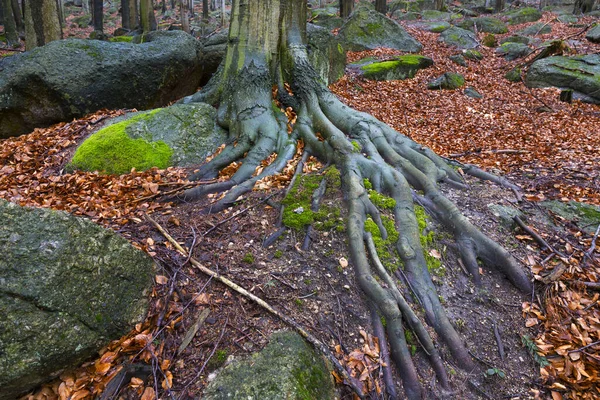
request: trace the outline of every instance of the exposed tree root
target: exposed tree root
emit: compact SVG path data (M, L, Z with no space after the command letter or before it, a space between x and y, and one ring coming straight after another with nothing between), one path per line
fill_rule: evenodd
M530 280L516 260L504 249L472 225L453 203L443 195L438 186L441 182L459 188L466 187L460 175L442 158L369 115L352 109L343 104L323 85L309 63L299 30L300 24L297 20L287 34L287 42L274 71L267 55L246 49L245 62L223 67L205 91L183 102L211 99L211 103L218 104L218 123L230 132L230 143L225 150L194 174L193 179L213 179L220 170L233 162L241 162L241 166L228 181L191 188L176 197L179 201L193 201L210 193L225 192L224 197L212 205L210 211L216 212L230 206L240 196L251 190L257 181L282 170L295 153L298 139L302 139L307 152L328 164L335 165L341 174L341 185L348 214L347 223L348 247L357 282L385 320L391 356L397 367L408 399L422 399L423 390L405 338L405 329L412 330L426 354L437 377L441 393L449 394L451 389L440 352L424 324L428 324L436 331L437 339L445 342L457 364L468 371L475 367L472 358L446 314L427 267L414 208L415 199L454 236L461 258L477 285L481 284L478 261L483 261L486 266L500 270L523 292L531 291ZM403 296L397 282L382 265L371 237L364 229L368 217L372 218L384 239L388 236L382 222L381 212L370 199L365 184L365 178L370 182L374 190L394 200L393 212L395 227L399 234L396 248L407 283L422 307L425 323ZM272 105L272 85L279 86L280 103L293 108L297 117L292 132L288 133L286 116ZM277 154L276 160L254 177L256 168L273 153ZM290 84L292 94L287 93L283 82ZM237 54L237 43L227 53ZM484 179L491 179L491 175L483 173Z

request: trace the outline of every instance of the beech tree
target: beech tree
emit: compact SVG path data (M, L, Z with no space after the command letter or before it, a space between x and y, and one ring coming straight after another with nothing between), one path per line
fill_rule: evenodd
M339 0L339 4L340 16L342 18L347 18L352 12L354 8L354 0Z
M56 0L24 0L26 50L30 50L36 47L45 45L51 41L62 39L62 31L60 21L59 12Z
M210 212L217 212L229 207L243 194L251 190L258 180L281 171L296 152L299 139L303 141L307 152L339 170L347 215L346 229L349 253L358 284L368 299L377 305L379 313L384 317L391 354L402 380L406 396L411 399L421 399L422 389L405 337L405 329L411 329L425 350L442 390L449 390L448 378L438 347L417 315L380 262L370 234L364 228L368 216L378 225L382 237L388 237L379 210L369 197L366 178L374 190L394 200L393 213L399 237L395 246L408 282L429 324L449 349L457 365L470 371L474 364L461 338L447 317L429 273L420 240L415 205L416 200L453 235L463 262L477 285L481 284L478 259L489 267L499 269L522 291L531 292L531 284L527 275L510 253L477 229L439 189L440 184L466 189L461 177L444 159L368 114L354 110L341 102L323 83L309 62L306 44L307 0L234 0L226 58L205 88L180 102L204 102L218 106L218 123L229 132L231 141L222 152L191 176L194 180L215 178L220 170L235 161L241 161L241 166L229 180L188 189L176 198L181 201L195 201L210 193L226 192L219 201L211 205ZM291 107L297 116L289 135L286 116L273 105L273 87L277 87L278 99L283 107ZM255 169L274 152L277 158L254 177Z
M3 21L5 33L6 38L9 46L19 46L19 41L16 22L12 7L11 0L2 0L0 4L0 8L2 8L3 14Z

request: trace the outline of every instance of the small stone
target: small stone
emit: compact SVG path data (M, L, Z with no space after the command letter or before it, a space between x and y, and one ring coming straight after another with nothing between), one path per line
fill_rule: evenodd
M299 207L293 210L293 212L297 214L302 214L304 212L304 208L303 207Z

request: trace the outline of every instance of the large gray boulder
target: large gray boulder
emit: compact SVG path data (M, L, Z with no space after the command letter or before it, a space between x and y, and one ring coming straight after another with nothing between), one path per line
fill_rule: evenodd
M509 24L513 25L518 24L529 22L534 22L539 20L542 18L542 14L537 8L529 7L525 7L512 11L506 13Z
M451 27L440 34L439 40L447 44L447 45L456 47L460 49L470 49L478 47L479 43L475 34L468 30L457 27Z
M567 57L555 56L542 59L537 61L532 64L527 73L525 82L528 87L549 87L553 86L563 89L570 89L575 92L575 96L584 101L596 104L600 104L600 54L590 54L579 56Z
M308 52L309 60L325 84L328 85L340 79L344 74L346 63L346 52L341 41L327 29L313 24L307 24L307 32Z
M600 43L600 23L596 24L593 28L588 31L586 35L586 39L594 43Z
M331 374L321 357L295 332L279 332L272 335L269 344L261 351L244 360L235 361L224 368L208 386L202 398L206 400L254 399L284 400L291 399L332 399L336 398Z
M216 109L206 103L190 103L188 104L178 104L160 109L130 114L125 118L117 118L89 137L78 147L68 168L89 171L98 171L114 174L129 173L133 167L140 172L155 166L162 169L172 166L184 167L200 163L218 147L227 140L227 132L216 124Z
M75 366L96 353L111 340L119 338L132 329L145 315L148 303L146 293L151 288L154 271L152 258L133 247L123 238L85 219L72 216L67 213L45 209L24 208L0 199L0 307L0 400L15 399L18 395L59 374L63 369Z
M79 117L102 108L116 109L121 108L147 109L163 106L172 101L194 92L198 86L202 71L198 55L199 47L197 41L192 36L180 31L161 32L145 35L143 44L120 42L114 43L92 40L71 39L52 42L28 52L0 60L0 139L27 133L37 127L42 127Z
M496 18L490 17L480 17L476 18L472 18L466 19L456 25L464 29L473 30L477 29L477 31L482 32L497 34L503 34L508 32L506 24L500 20Z
M504 57L507 61L511 61L526 56L531 53L532 50L526 45L522 43L506 42L496 49L496 53Z
M422 49L422 45L418 41L408 34L404 28L395 21L378 12L365 7L358 7L346 21L339 31L339 35L347 46L348 50L355 51L361 51L375 49L381 47L390 48L407 52L418 52Z

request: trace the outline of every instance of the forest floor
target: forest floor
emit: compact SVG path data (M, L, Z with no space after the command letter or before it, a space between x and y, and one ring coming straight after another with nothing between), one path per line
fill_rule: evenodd
M520 61L508 62L486 47L479 48L485 59L461 67L450 62L446 57L457 52L438 42L437 36L402 23L424 46L423 54L433 58L436 64L406 81L372 82L347 75L330 88L349 105L371 114L439 154L507 176L525 190L521 203L506 189L469 179L470 191L444 191L472 221L508 249L536 275L536 291L527 299L498 274L483 272L484 294L474 289L442 230L431 220L428 227L438 232L430 252L443 263L434 279L445 307L478 363L475 371L464 371L444 352L456 399L600 399L597 386L600 373L600 346L592 345L600 340L600 295L576 282L600 282L600 251L590 251L592 236L575 223L551 215L551 223L543 218L537 202L544 199L573 200L600 205L600 107L587 104L559 102L557 89L528 89L521 83L510 83L502 76ZM191 185L185 180L188 170L173 168L111 176L85 172L65 173L63 167L78 144L120 110L102 112L25 135L0 141L0 197L23 205L49 207L85 216L118 232L154 257L159 267L147 320L125 337L108 345L96 359L64 374L26 399L80 399L98 396L123 374L125 361L150 364L149 380L129 376L119 398L197 398L213 373L232 357L242 357L265 346L272 331L287 328L282 322L229 289L202 274L171 246L144 216L151 215L202 264L226 276L279 309L326 343L358 376L364 367L370 370L362 382L374 398L384 398L376 392L382 363L369 355L379 347L372 337L370 310L356 287L352 266L348 265L342 211L330 230L313 230L310 250L300 250L305 233L289 230L266 249L263 241L278 229L279 205L300 156L296 157L283 174L268 180L238 202L236 206L217 215L204 216L199 211L210 202L178 205L157 202L162 193ZM490 203L520 208L531 218L527 221L554 249L541 250L528 233L506 226L489 211ZM459 72L485 98L475 100L458 91L427 91L426 82L446 71ZM434 379L419 344L410 342L428 398L438 398ZM548 12L543 18L553 29L542 40L562 38L577 34L582 28L561 24ZM205 309L210 311L193 340L182 351L178 348ZM600 47L578 36L574 52L595 53ZM383 58L396 53L384 49L348 55L350 62L371 54ZM310 158L302 172L319 175L324 167ZM324 200L325 204L341 204L340 189L331 189ZM510 26L511 33L530 24ZM499 343L503 344L504 356L500 356ZM353 398L347 391L341 397Z

